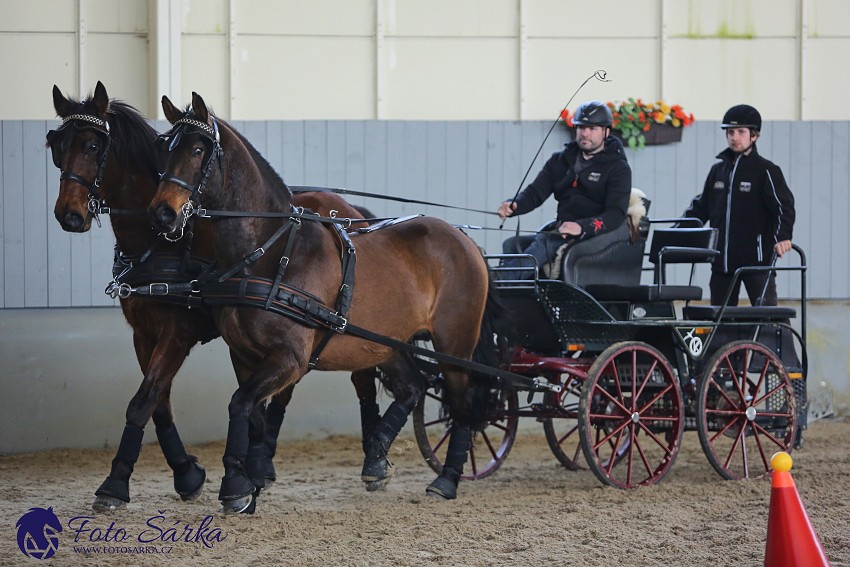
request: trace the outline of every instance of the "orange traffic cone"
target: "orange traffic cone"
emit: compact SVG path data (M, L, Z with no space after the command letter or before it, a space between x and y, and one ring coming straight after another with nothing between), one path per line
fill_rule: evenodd
M793 463L789 454L785 452L778 452L771 458L772 482L764 567L829 567L830 563L825 554L820 541L810 521L789 471Z

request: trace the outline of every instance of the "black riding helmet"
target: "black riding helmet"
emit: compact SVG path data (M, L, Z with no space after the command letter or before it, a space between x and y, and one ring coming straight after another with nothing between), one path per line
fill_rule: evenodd
M578 109L572 121L575 126L599 126L611 128L614 117L609 107L604 103L597 101L589 101L582 104Z
M754 107L745 104L741 104L731 107L725 114L721 126L722 129L744 127L759 132L762 124L762 119L760 113Z

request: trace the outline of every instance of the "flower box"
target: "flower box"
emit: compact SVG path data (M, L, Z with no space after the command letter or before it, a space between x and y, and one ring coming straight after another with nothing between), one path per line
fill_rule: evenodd
M657 124L652 126L649 130L643 133L645 140L645 145L650 146L667 144L681 141L682 137L683 128L677 128L667 124ZM628 146L628 142L623 140L620 129L613 129L611 134L623 141L624 145Z
M611 110L613 117L612 134L620 139L625 147L636 149L648 146L672 143L681 141L682 130L694 122L693 114L685 113L680 105L669 105L661 101L646 103L639 99L630 98L625 101L611 102L606 103ZM561 118L572 131L573 125L572 121L573 115L565 108L561 114Z

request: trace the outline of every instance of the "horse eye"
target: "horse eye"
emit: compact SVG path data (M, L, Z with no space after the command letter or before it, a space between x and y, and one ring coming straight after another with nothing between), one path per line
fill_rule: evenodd
M192 152L193 156L202 156L204 153L204 148L200 146L196 146L198 147L194 147Z
M91 153L97 153L99 150L99 144L95 143L90 143L87 147L87 151Z

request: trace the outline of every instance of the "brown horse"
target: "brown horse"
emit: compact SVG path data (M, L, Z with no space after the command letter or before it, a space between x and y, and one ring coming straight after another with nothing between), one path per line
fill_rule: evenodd
M120 292L122 312L133 330L134 347L144 378L127 409L127 422L109 476L97 491L93 507L97 510L114 509L129 501L129 480L140 451L145 424L153 417L159 443L174 474L175 489L183 499L194 498L201 492L206 473L192 455L187 454L174 424L169 398L172 381L194 345L219 336L208 309L188 309L191 294L145 296L139 292L155 293L155 288L145 287L144 283L168 281L178 285L196 277L212 260L211 224L203 218L194 223L191 251L185 241L177 243L162 239L152 231L144 211L155 193L159 178L158 155L155 144L158 134L138 111L120 100L109 100L105 87L98 81L94 95L84 101L68 100L55 85L53 91L55 111L64 120L61 127L47 134L47 145L51 148L55 165L62 171L54 213L64 231L85 233L108 202L112 213L111 222L116 241L116 293L118 281L138 287L136 293ZM277 436L292 391L288 388L267 407L265 442L252 448L252 476L274 480L273 459ZM361 404L364 431L368 434L380 418L373 371L367 369L351 375ZM302 193L297 200L323 214L362 219L362 213L333 193Z
M192 107L180 112L166 96L162 100L166 118L175 126L164 136L170 151L159 188L149 208L152 221L164 234L177 235L191 213L202 206L222 214L213 221L214 256L225 272L200 291L204 299L219 304L215 319L230 350L239 385L229 404L230 421L224 459L225 474L219 495L226 512L240 512L254 488L245 468L249 444L248 421L256 405L296 382L307 372L309 359L321 350L316 367L323 370L356 370L378 366L387 376L396 397L368 442L364 473L382 468L390 445L425 390L425 380L405 350L359 338L346 331L347 320L384 337L405 343L417 337L428 336L438 352L470 361L477 346L488 294L488 269L480 251L468 236L440 219L422 217L350 238L356 248L356 266L349 312L344 294L352 290L340 257L338 241L324 226L293 210L291 191L265 160L233 127L211 114L200 96L193 92ZM471 427L482 421L468 371L456 365L440 363L454 425L442 474L427 488L429 494L454 499L471 438ZM333 336L319 349L330 332Z

